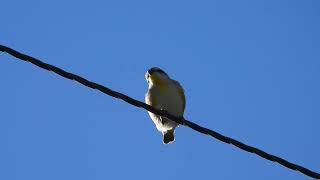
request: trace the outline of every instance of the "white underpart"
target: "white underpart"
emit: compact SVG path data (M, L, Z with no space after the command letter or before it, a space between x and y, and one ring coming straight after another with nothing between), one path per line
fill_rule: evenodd
M178 89L180 85L179 83L169 78L164 79L166 80L168 84L168 88L164 91L159 89L160 88L155 85L151 83L153 82L149 82L149 89L146 95L146 103L151 105L150 100L151 99L155 99L156 104L152 106L160 110L165 110L169 113L175 116L179 117L183 115L184 110L183 103L183 99L182 99ZM166 118L161 118L161 117L150 112L148 113L159 131L164 133L168 130L174 129L178 124Z

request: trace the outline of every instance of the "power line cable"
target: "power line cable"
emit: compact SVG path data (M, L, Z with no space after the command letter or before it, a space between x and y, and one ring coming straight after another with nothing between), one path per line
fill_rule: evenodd
M156 109L140 101L134 99L126 95L119 92L114 91L106 87L88 80L79 76L52 65L43 62L37 59L27 55L19 52L13 49L6 46L0 45L0 51L5 52L21 60L29 62L41 68L54 72L59 75L65 78L76 81L84 85L93 89L96 89L108 95L122 100L132 105L146 110L153 113L170 119L180 124L188 127L203 134L205 134L217 139L225 143L231 144L243 150L248 152L253 153L261 157L270 161L276 162L282 165L287 168L300 172L308 176L316 179L320 179L320 174L314 171L312 171L304 167L290 162L282 158L273 155L254 147L245 144L241 142L204 127L198 125L192 122L187 120L183 117L176 117L170 114L165 111Z

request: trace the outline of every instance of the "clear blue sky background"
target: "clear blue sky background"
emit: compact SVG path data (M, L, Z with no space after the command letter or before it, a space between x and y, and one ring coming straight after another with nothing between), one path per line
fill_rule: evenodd
M133 1L126 0L112 1L66 1L62 0L48 1L33 0L23 1L1 1L0 13L1 17L0 42L28 54L143 101L147 86L144 77L145 70L153 66L159 66L184 86L187 98L186 118L231 137L319 172L320 168L320 121L320 50L320 1L315 0L297 1L288 0L260 1ZM0 58L1 101L0 106L0 180L58 180L153 179L182 179L186 180L197 179L288 179L293 180L308 179L306 176L183 127L177 128L175 144L163 145L161 135L156 129L146 112L103 94L1 53Z

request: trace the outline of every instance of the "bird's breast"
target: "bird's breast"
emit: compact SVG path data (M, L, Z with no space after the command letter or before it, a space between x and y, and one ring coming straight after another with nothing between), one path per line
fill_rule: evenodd
M167 85L169 86L162 85L165 87L159 87L161 86L155 87L150 89L149 93L147 95L147 99L150 99L146 102L150 105L158 109L167 111L171 114L177 116L182 116L183 114L183 102L179 93L178 89L173 86L174 85Z

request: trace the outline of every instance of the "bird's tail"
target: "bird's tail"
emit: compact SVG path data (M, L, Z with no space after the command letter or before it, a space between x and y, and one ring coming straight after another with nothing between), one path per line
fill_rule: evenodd
M170 129L172 130L167 130L167 131L163 133L163 143L166 144L172 143L174 140L174 129Z

